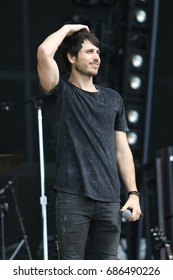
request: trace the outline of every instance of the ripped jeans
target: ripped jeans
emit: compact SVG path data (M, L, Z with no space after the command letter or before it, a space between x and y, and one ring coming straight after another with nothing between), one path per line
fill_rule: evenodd
M82 260L86 259L101 260L113 260L117 259L117 254L121 228L120 204L116 203L102 202L94 200L90 198L74 194L62 192L58 191L56 199L56 216L57 238L57 242L60 259L65 260Z

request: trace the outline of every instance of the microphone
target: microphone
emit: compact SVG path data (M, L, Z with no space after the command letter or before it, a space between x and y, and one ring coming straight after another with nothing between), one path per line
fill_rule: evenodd
M132 211L129 209L127 209L122 212L122 217L126 220L127 220L131 217Z

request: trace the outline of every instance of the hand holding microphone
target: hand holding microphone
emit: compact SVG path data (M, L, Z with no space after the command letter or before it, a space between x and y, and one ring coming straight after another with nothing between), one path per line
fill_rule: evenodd
M131 217L132 213L132 210L128 208L129 209L124 210L122 213L122 217L126 220L127 220Z
M122 212L122 218L126 220L127 221L128 221L132 214L132 209L128 208ZM139 219L142 219L143 215L142 212L139 217Z

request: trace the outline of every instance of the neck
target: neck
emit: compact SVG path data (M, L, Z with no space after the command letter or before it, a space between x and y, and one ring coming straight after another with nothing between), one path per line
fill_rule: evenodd
M93 78L91 77L77 77L79 78L74 77L71 75L69 79L69 82L81 89L89 92L96 92L97 90L93 83Z

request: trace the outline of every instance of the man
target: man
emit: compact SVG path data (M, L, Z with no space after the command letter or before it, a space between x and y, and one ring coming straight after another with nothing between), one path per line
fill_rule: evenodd
M88 233L90 233L90 242L94 259L117 259L117 252L121 229L121 212L129 208L133 209L129 221L135 221L139 219L141 214L139 199L139 193L136 185L134 164L132 154L128 144L126 133L128 131L122 98L117 92L109 88L105 88L94 84L93 77L97 75L100 64L100 52L99 41L86 25L78 24L67 24L49 36L45 40L39 47L37 52L39 81L44 95L44 101L50 121L56 134L57 174L54 188L56 191L56 220L59 251L61 259L84 259ZM61 79L55 55L62 46L64 61L69 72L69 77L67 81ZM118 174L120 174L128 193L128 200L120 210L120 184Z

